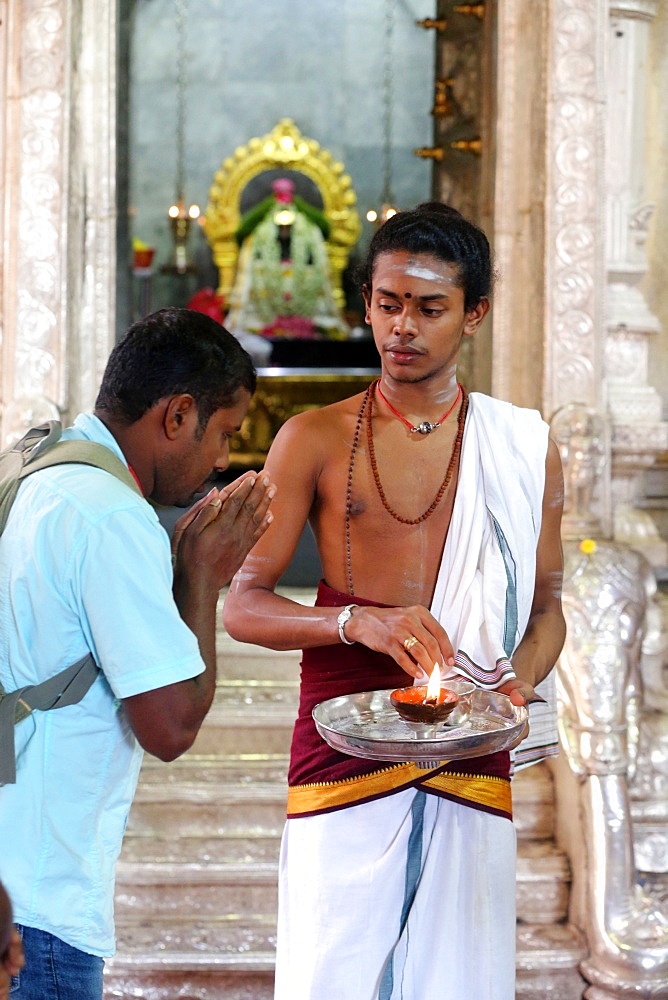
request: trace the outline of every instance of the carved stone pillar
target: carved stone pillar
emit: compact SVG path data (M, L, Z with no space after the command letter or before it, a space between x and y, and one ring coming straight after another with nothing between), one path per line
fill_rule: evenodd
M493 237L500 279L495 296L493 394L522 405L538 407L548 419L560 407L573 403L602 410L603 399L603 346L605 327L604 167L605 101L605 52L608 18L606 0L550 0L550 4L537 4L528 0L506 0L498 6L498 45L495 224Z
M115 0L23 0L1 5L0 53L6 90L2 107L2 185L5 210L0 245L2 320L1 364L2 442L21 431L23 425L61 413L66 419L80 409L89 408L114 336L115 232Z
M662 404L660 395L648 382L649 338L660 330L657 318L649 311L639 285L648 268L644 244L652 209L645 201L645 125L648 37L657 8L657 0L617 0L610 5L607 137L607 300L605 368L609 410L612 418L612 488L615 539L641 550L653 565L666 565L668 551L649 515L633 506L643 489L643 473L668 446L668 424L661 422Z

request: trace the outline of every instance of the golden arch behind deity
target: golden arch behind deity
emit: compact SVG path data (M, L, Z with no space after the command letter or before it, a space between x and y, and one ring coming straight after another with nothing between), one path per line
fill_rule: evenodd
M322 211L330 226L326 244L333 298L339 310L344 308L343 274L347 266L350 253L361 235L361 223L356 209L357 197L343 165L313 139L303 136L293 121L285 117L264 137L252 138L246 145L238 147L222 164L215 174L204 218L204 232L212 250L213 259L219 275L218 292L228 304L236 276L240 250L237 234L242 218L242 201L245 190L251 181L267 171L283 170L302 174L314 184L322 201Z

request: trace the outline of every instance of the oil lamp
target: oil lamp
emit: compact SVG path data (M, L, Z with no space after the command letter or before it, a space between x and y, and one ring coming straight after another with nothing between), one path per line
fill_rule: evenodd
M459 703L461 697L454 691L441 686L439 664L435 663L427 685L415 685L394 690L391 694L390 701L392 705L402 718L409 722L430 723L442 722L452 713Z
M174 243L174 266L177 272L184 273L190 268L187 253L187 243L191 225L200 216L200 210L198 204L191 204L186 210L185 201L180 195L177 202L171 205L168 212Z

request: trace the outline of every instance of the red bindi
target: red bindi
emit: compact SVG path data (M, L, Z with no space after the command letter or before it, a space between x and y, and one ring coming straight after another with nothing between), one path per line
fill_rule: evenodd
M406 292L404 297L407 299L413 298L412 297L412 293L408 292Z

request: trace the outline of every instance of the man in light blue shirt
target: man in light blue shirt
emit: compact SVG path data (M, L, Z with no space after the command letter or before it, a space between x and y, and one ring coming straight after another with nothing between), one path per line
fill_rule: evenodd
M0 787L0 876L10 895L25 951L26 967L13 982L12 1000L101 1000L103 959L114 952L113 900L115 868L144 750L168 761L190 748L213 699L216 678L215 617L218 596L273 518L269 509L274 490L265 475L247 474L224 488L207 490L212 476L229 465L229 437L240 428L256 384L252 362L236 339L206 315L182 309L167 309L138 321L111 353L93 414L81 414L63 436L103 444L129 467L143 496L104 470L73 463L36 472L23 483L0 541L0 680L7 691L45 680L90 653L102 670L80 703L49 712L35 712L16 728L17 783ZM190 507L178 523L171 543L148 499L161 505ZM191 507L195 494L206 494Z

